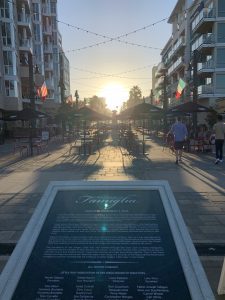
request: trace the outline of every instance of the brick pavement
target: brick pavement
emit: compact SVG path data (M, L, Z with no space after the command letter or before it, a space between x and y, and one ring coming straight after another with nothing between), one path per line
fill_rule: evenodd
M163 149L159 140L146 140L146 149L148 155L132 156L124 147L118 147L118 137L114 134L101 145L100 149L90 156L78 156L73 152L69 153L69 145L54 142L49 146L50 154L45 153L32 157L21 157L17 154L8 154L13 149L11 144L4 145L0 150L0 188L1 192L0 199L0 245L12 245L16 244L48 184L52 180L149 180L168 180L171 186L193 241L198 244L216 244L225 245L225 165L213 165L213 155L203 153L197 154L185 153L183 163L178 166L174 164L174 155L167 149ZM214 293L218 283L223 256L200 256ZM9 254L3 251L0 257L0 268L4 266ZM225 299L225 297L216 297L220 299Z

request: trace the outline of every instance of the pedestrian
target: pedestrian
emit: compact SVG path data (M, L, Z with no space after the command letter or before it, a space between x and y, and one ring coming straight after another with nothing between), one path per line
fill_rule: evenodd
M222 115L218 115L217 118L217 123L213 125L213 130L215 134L215 139L216 157L215 164L218 164L219 162L223 162L223 147L225 135L225 124L224 124Z
M182 161L182 156L184 144L186 139L187 139L188 133L186 125L181 121L181 117L177 117L177 119L176 121L172 126L168 134L172 133L174 137L174 147L176 158L176 165L177 163Z

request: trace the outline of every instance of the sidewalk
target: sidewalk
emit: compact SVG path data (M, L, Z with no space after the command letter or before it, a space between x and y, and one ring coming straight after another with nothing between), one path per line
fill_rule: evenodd
M168 180L173 191L193 241L198 249L202 251L200 257L215 295L220 275L225 247L225 164L214 165L214 158L212 154L200 153L185 153L183 163L176 165L174 155L167 149L163 149L159 139L146 141L146 149L147 155L140 155L136 157L130 155L126 149L119 147L117 134L113 133L104 143L99 150L90 156L79 156L74 153L69 154L69 145L53 141L49 146L50 154L45 153L31 157L20 158L19 154L9 154L12 144L0 145L0 188L1 192L0 199L0 250L2 254L0 258L0 267L2 268L6 261L10 251L17 242L32 214L38 202L50 181L55 180L59 181L66 180ZM208 249L213 245L222 247L222 254L212 256ZM225 297L217 297L217 299L225 299Z

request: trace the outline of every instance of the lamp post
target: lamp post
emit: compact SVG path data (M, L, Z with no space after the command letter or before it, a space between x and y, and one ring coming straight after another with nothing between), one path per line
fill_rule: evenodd
M167 86L167 81L166 70L164 70L163 75L163 107L164 117L163 121L164 131L165 133L167 129L167 115L166 115L168 108L168 103Z
M79 97L78 90L76 90L75 93L74 97L75 95L75 109L77 112L79 107L79 103L78 100L79 102ZM76 120L75 124L76 132L77 130L77 135L78 137L79 127L79 120Z
M60 87L61 101L62 109L64 113L65 96L65 91L66 89L63 81L63 77L61 74L60 80L58 86L59 87ZM62 135L64 141L65 125L64 114L62 114Z
M194 50L193 53L193 102L197 104L198 102L198 83L197 70L197 66L200 56L198 50ZM193 124L194 136L196 136L197 132L197 112L193 112Z
M37 64L35 67L35 71L36 72L34 72L33 62L33 57L31 52L29 52L28 55L28 61L29 79L29 87L30 107L34 112L35 110L35 97L36 93L35 90L34 81L36 78L37 77L37 80L40 80L40 77L41 76L38 69ZM33 133L36 126L36 122L35 119L31 119L30 122L30 132L29 137L30 151L31 157L33 154ZM35 79L34 77L34 74L35 73ZM39 74L40 76L39 77L38 76ZM38 83L39 85L39 82Z
M154 96L153 91L151 88L150 95L150 104L153 105Z
M75 92L75 96L74 94L76 100L75 104L76 106L76 110L78 110L78 103L79 97L78 90L76 90Z

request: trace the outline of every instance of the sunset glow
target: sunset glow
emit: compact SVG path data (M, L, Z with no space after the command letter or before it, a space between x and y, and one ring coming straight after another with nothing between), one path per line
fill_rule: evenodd
M111 110L117 110L120 108L124 101L127 101L129 97L129 93L122 85L114 83L107 85L100 91L100 97L104 97L106 100L107 107Z

